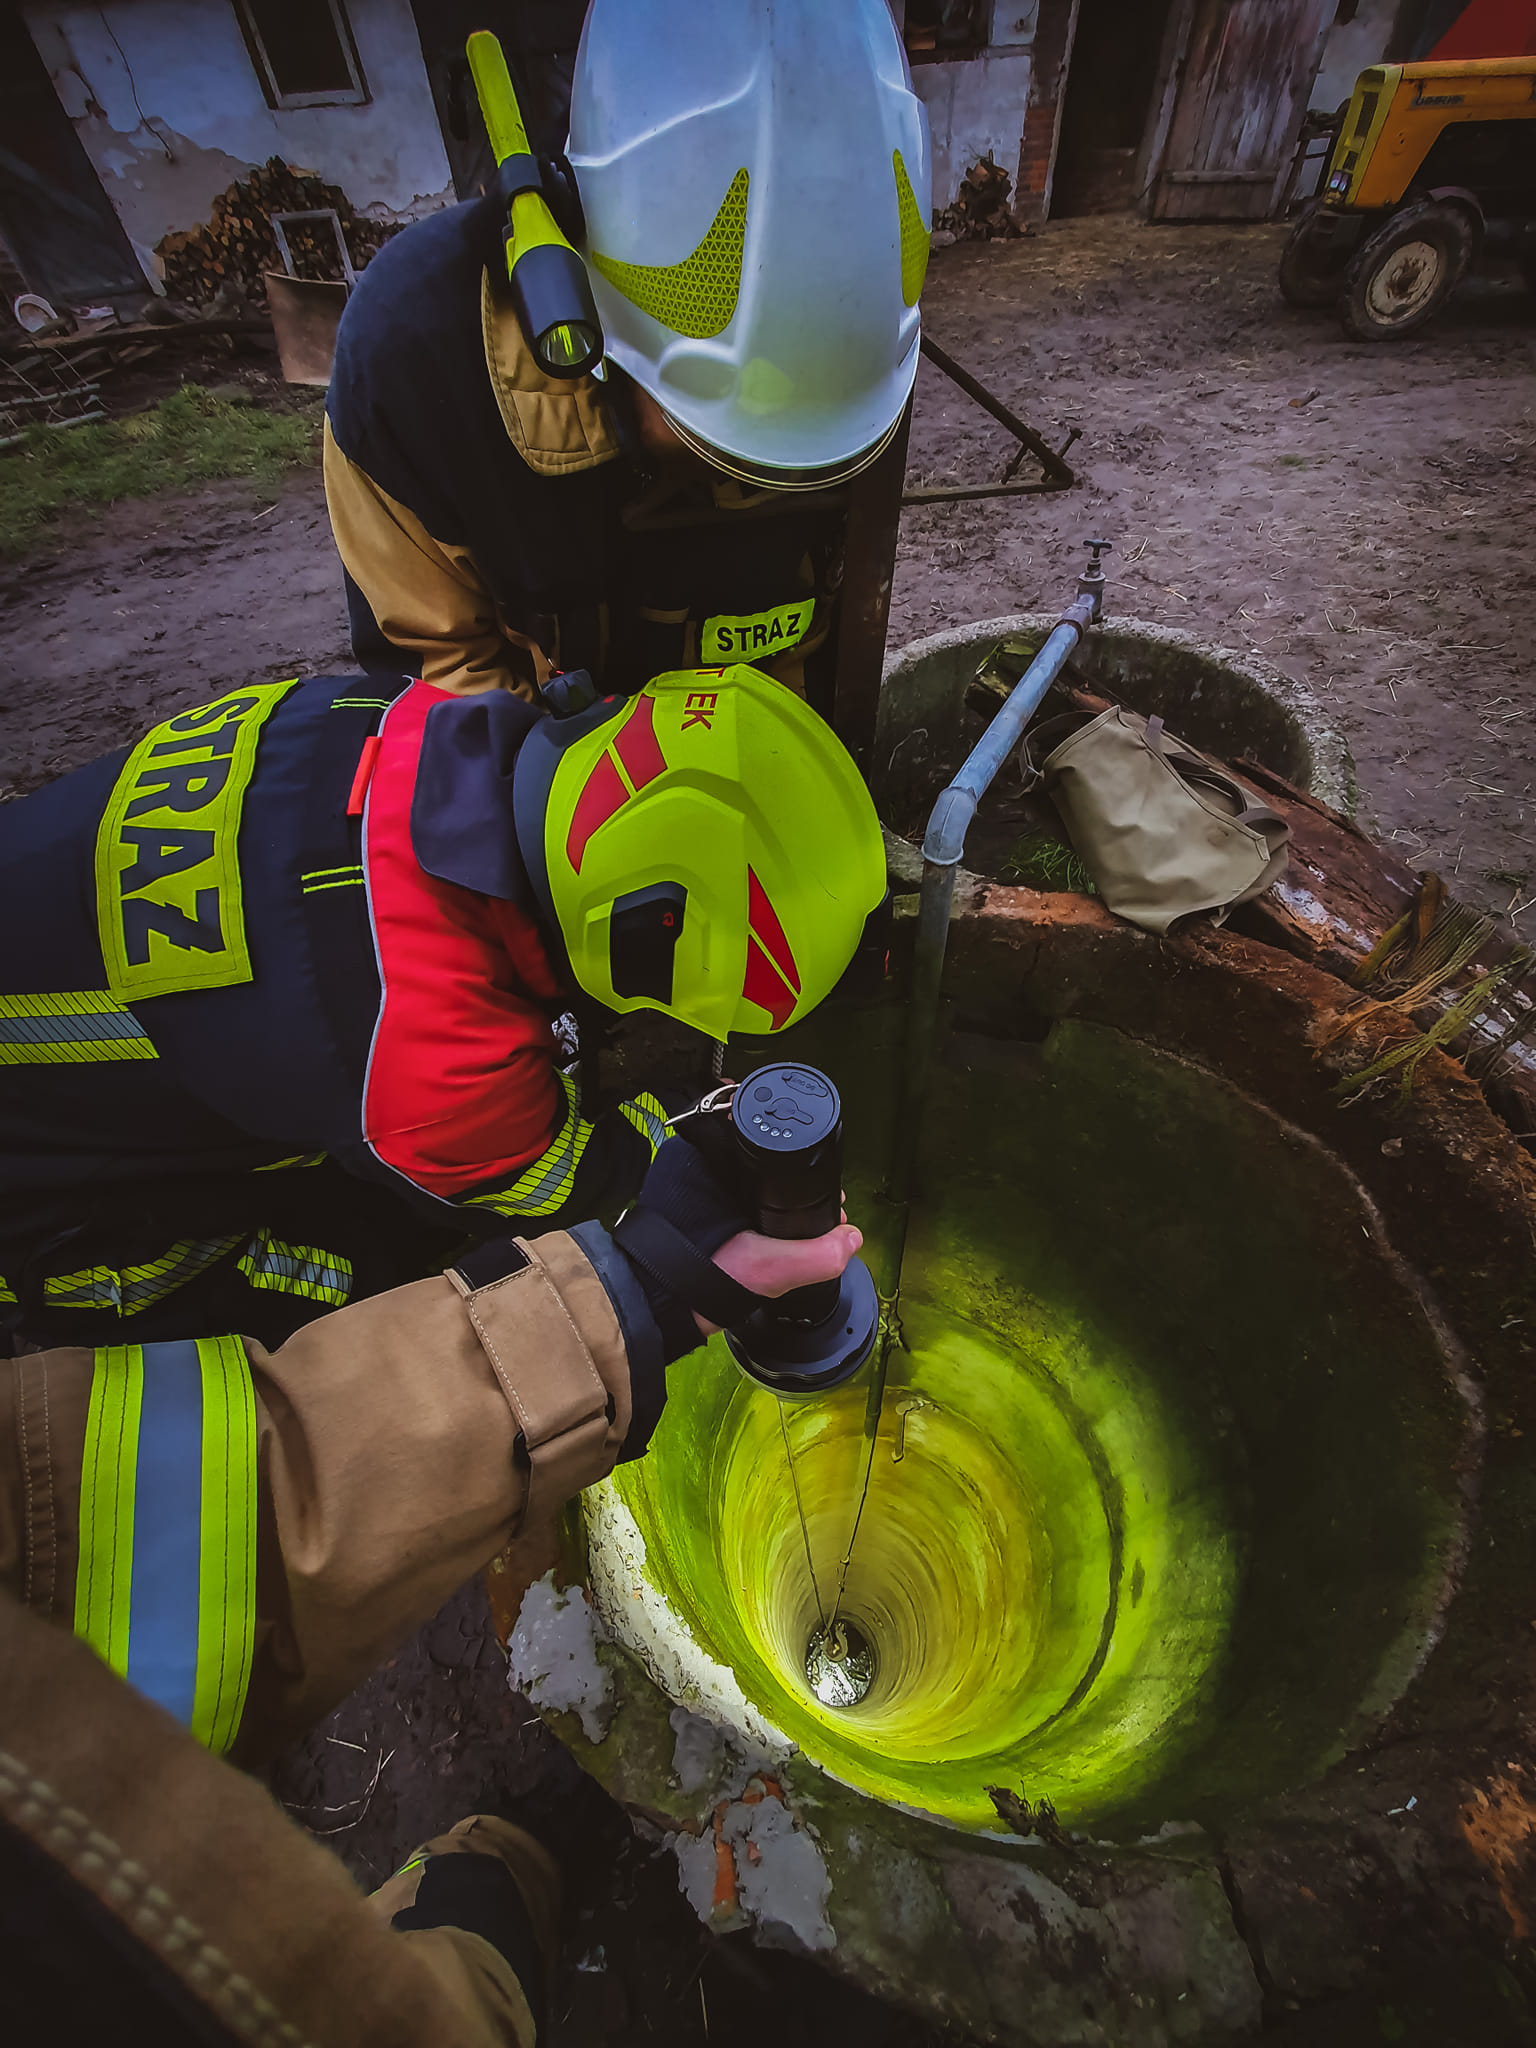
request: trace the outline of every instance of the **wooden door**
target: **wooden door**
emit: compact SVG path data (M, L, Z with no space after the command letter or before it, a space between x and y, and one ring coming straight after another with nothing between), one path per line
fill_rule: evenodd
M1338 0L1193 0L1171 54L1161 119L1166 139L1157 151L1149 212L1161 219L1267 219L1283 197L1294 150Z

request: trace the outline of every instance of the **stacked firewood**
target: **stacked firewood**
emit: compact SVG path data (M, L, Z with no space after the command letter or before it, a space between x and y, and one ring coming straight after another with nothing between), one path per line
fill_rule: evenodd
M343 190L274 157L214 200L208 223L196 229L168 234L157 246L168 295L196 304L266 303L265 272L284 268L270 224L270 215L333 208L341 223L354 269L360 270L397 226L358 217ZM330 222L300 222L285 228L298 276L337 279L343 275Z
M992 161L990 155L971 166L962 181L956 201L937 215L935 227L956 239L1018 238L1024 233L1010 211L1009 202L1012 182L1007 172Z

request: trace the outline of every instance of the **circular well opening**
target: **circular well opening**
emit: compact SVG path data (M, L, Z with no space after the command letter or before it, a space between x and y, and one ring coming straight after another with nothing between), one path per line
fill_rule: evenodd
M1320 1773L1397 1697L1424 1653L1457 1552L1468 1411L1430 1316L1353 1180L1330 1154L1207 1072L1103 1027L1061 1023L1041 1046L955 1037L936 1083L924 1186L911 1226L900 1302L905 1345L891 1350L866 1502L840 1608L873 1649L873 1682L855 1705L822 1705L807 1679L806 1646L832 1602L870 1452L868 1390L858 1382L818 1401L784 1403L743 1379L719 1341L671 1371L668 1406L650 1453L610 1482L644 1540L643 1600L662 1605L700 1652L685 1703L710 1709L713 1665L814 1762L864 1793L974 1828L997 1825L990 1787L1053 1805L1064 1823L1130 1831L1223 1814ZM850 1212L869 1204L899 1033L831 1066L849 1110ZM627 1598L604 1615L620 1642L642 1645Z

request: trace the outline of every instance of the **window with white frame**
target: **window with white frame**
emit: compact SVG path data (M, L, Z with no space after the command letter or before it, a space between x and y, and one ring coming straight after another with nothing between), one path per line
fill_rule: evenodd
M370 97L342 0L233 0L240 26L268 104L277 110L366 102Z

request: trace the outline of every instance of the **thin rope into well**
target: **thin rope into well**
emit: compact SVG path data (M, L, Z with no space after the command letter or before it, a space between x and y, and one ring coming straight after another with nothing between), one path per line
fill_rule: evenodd
M776 1402L783 1441L804 1547L808 1573L817 1607L819 1621L824 1633L828 1626L826 1614L819 1591L812 1555L807 1523L801 1498L797 1471L791 1448L783 1404Z

